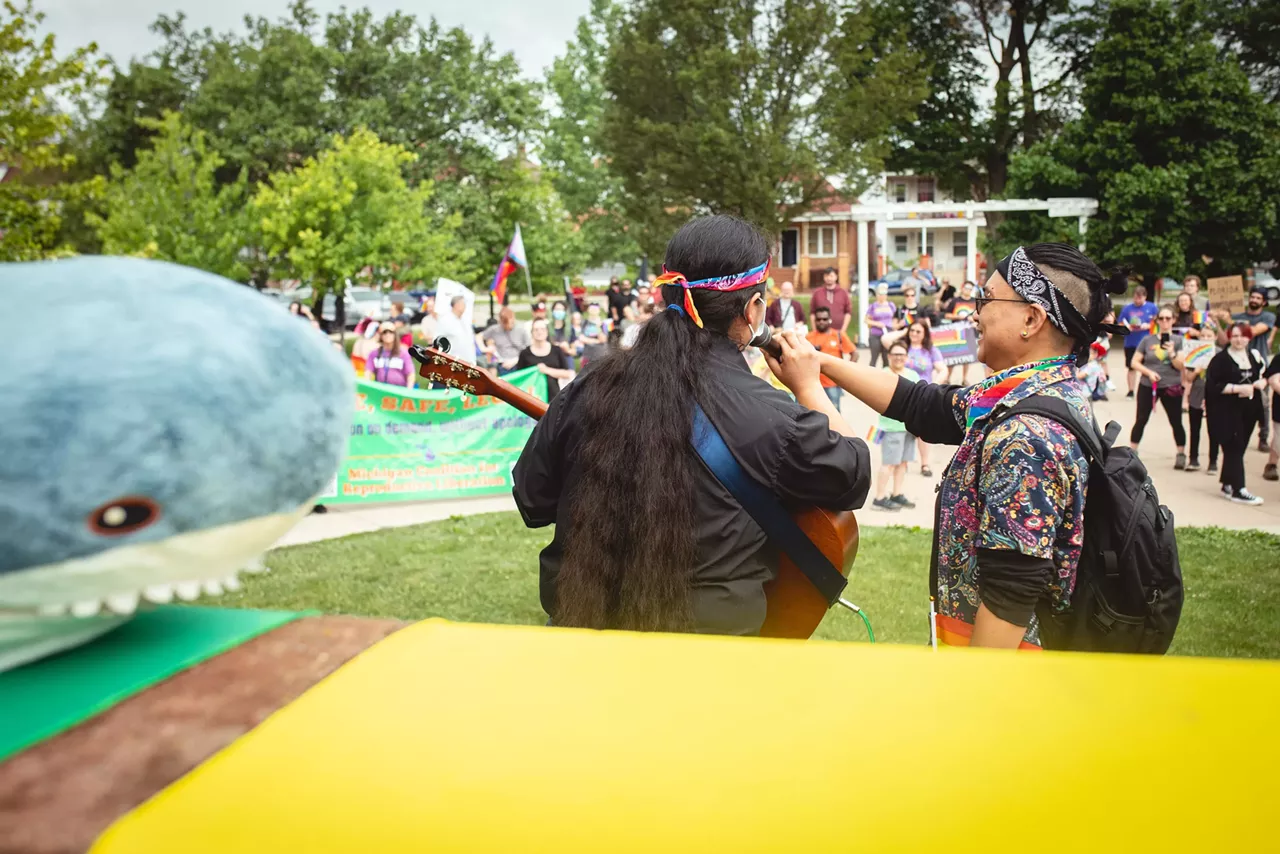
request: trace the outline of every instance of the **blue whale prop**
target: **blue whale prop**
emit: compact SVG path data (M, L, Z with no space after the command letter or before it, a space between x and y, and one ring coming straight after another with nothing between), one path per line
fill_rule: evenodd
M85 257L51 262L0 264L0 298L4 303L0 355L0 670L87 640L127 620L141 603L191 599L237 587L237 571L261 568L260 554L302 517L332 481L346 444L354 399L354 379L348 363L325 336L266 296L212 274L172 264L131 258Z

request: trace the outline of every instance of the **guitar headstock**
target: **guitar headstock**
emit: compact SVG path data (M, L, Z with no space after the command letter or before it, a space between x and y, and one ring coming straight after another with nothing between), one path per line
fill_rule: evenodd
M494 387L494 380L491 374L474 365L469 364L449 355L442 349L414 345L409 348L410 355L419 364L418 375L424 379L440 383L451 388L456 388L473 395L491 394Z

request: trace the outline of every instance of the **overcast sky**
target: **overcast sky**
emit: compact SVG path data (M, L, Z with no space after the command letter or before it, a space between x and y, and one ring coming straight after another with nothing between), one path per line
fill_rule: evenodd
M217 33L232 29L243 32L242 20L246 13L275 19L286 15L288 0L118 0L36 0L36 8L46 13L45 28L55 34L59 52L96 41L101 51L124 66L131 57L142 57L159 44L148 28L158 15L185 11L191 30L211 26ZM311 6L322 14L337 11L343 4L351 8L369 7L379 18L397 10L414 15L424 21L434 15L445 27L462 26L474 36L489 35L499 52L513 51L526 76L535 77L560 53L573 34L577 19L589 10L589 0L351 0L345 4L336 0L312 0Z

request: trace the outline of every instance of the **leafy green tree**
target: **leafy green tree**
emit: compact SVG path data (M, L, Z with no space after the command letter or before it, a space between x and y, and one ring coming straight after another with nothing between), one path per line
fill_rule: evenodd
M168 113L162 120L140 119L143 128L152 134L153 148L141 151L132 171L113 164L104 202L105 215L90 214L90 220L108 254L133 254L170 261L212 272L242 282L248 273L243 254L249 241L248 195L246 175L243 170L234 182L218 186L216 174L225 161L209 148L205 134L186 125L177 113Z
M1221 50L1224 60L1238 59L1251 78L1272 103L1280 101L1280 4L1272 0L1217 0L1205 5L1205 10L1221 39Z
M1190 272L1237 273L1250 263L1275 256L1280 243L1280 155L1277 151L1280 116L1252 87L1238 63L1222 61L1197 2L1114 0L1101 7L1103 29L1084 79L1081 115L1056 138L1015 159L1011 189L1015 194L1093 196L1100 200L1099 215L1090 222L1087 237L1092 254L1112 263L1126 263L1149 278ZM1016 240L1061 235L1064 223L1046 224L1044 217L1014 216L1001 229L997 252Z
M264 249L278 260L278 270L311 283L317 310L327 292L341 296L347 281L369 267L376 278L390 277L410 280L457 275L457 269L467 260L456 246L456 231L462 219L455 213L441 215L431 207L432 185L426 181L409 188L401 170L416 157L402 147L381 142L373 132L360 128L347 137L336 136L329 147L296 168L275 173L258 189L250 208L258 220ZM337 299L337 321L342 325L343 300Z
M640 0L629 7L611 47L603 78L610 97L605 103L601 141L615 171L624 178L627 217L642 224L647 235L663 235L692 213L732 212L775 232L795 214L833 196L856 194L882 166L890 127L906 119L924 94L921 63L906 50L901 35L887 36L875 27L873 10L830 0ZM642 247L652 255L660 253L660 238L646 237Z
M623 23L623 8L612 0L592 0L591 13L579 19L574 40L569 42L565 54L556 59L547 74L547 85L556 105L542 131L540 160L551 172L551 182L580 228L590 264L632 260L641 253L623 209L624 183L611 166L601 140L601 127L607 95L603 78L609 45Z
M101 182L69 182L61 180L75 159L60 148L60 140L71 125L71 117L59 104L80 102L98 82L99 64L92 59L96 45L79 48L59 59L52 34L38 40L35 33L44 16L34 12L30 1L19 5L6 1L0 9L0 167L5 173L0 184L0 261L32 260L70 252L59 240L64 205L98 192Z

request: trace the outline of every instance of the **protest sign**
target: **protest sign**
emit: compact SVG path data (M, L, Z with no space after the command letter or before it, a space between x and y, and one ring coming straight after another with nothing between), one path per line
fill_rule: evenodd
M417 390L357 380L356 411L350 431L347 453L328 494L321 496L320 503L335 504L448 499L510 493L512 486L511 471L530 435L535 421L491 396L472 396L456 390ZM546 378L535 367L503 376L507 382L546 400Z
M1236 276L1211 278L1207 280L1209 306L1214 310L1223 309L1228 310L1234 314L1244 310L1246 301L1243 276Z
M942 324L932 329L931 333L934 346L940 350L948 366L967 364L977 362L977 334L975 329L970 323L957 323L953 324Z

